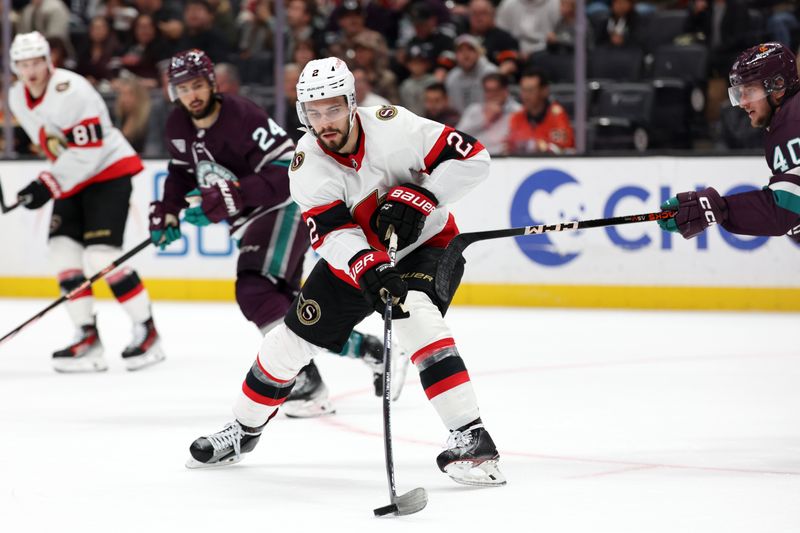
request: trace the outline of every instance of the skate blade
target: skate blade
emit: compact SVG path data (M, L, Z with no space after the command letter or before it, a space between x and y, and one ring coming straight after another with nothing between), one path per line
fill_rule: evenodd
M212 463L204 463L197 460L193 458L189 458L185 464L186 469L210 469L223 467L232 465L237 463L242 460L242 456L237 456L239 457L234 456L225 460L220 461Z
M102 349L94 349L80 357L76 358L52 358L54 371L61 373L81 373L102 372L108 370L108 365L104 358Z
M124 363L128 371L136 371L156 364L165 360L165 355L161 349L160 345L157 341L149 350L143 354L138 356L130 357L124 359Z
M458 483L473 486L504 486L507 482L505 477L499 469L497 460L488 460L476 465L470 461L456 461L444 467L445 472L452 479Z
M313 418L332 415L336 413L335 409L329 401L319 402L311 400L299 401L285 402L281 408L286 417L299 419L306 418Z

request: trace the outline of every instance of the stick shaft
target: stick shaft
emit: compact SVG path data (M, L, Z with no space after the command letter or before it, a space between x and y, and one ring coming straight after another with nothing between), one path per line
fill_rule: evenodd
M391 434L391 384L392 318L392 296L387 294L387 300L384 312L384 343L383 356L384 360L383 393L382 405L383 409L384 443L386 469L390 500L393 504L396 497L396 487L393 462L393 454ZM392 232L388 249L391 267L395 265L397 246L397 236Z

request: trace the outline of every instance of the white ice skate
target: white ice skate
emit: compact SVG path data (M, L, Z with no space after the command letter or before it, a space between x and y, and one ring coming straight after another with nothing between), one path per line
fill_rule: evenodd
M84 325L77 331L75 339L69 346L54 353L52 357L53 367L57 372L66 373L81 373L106 371L108 366L103 355L104 350L95 325Z

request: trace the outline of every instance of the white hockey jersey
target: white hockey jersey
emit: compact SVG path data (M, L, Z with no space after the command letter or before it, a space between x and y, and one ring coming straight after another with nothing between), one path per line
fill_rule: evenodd
M345 157L326 150L310 132L300 139L289 171L291 195L301 208L310 232L311 245L329 264L340 279L354 283L348 274L349 262L359 251L370 248L386 250L375 231L376 211L391 187L407 183L414 183L431 191L440 204L427 218L421 236L414 244L398 251L398 261L423 244L444 247L458 232L454 219L446 205L459 199L489 175L490 155L477 140L448 126L420 117L400 106L358 108L357 113L361 134L356 152Z
M50 172L54 179L45 183L57 199L69 197L91 184L136 174L143 169L141 160L119 130L113 126L104 100L85 78L73 72L62 69L55 69L44 93L39 99L33 100L22 82L18 81L13 84L9 92L9 103L11 111L32 141L37 142L53 164Z

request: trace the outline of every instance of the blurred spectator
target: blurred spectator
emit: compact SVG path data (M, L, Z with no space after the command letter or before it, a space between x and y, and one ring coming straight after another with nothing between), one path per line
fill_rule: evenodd
M162 36L168 41L175 44L181 38L184 26L180 9L177 5L170 4L165 5L163 0L135 0L135 4L140 14L146 14L151 15Z
M296 64L290 63L284 66L284 91L286 106L286 111L285 124L282 124L290 137L296 142L305 134L304 127L297 116L296 107L297 98L296 87L302 69Z
M217 92L225 94L240 94L241 82L238 69L235 65L228 63L217 63L214 68L216 86Z
M468 12L468 27L466 32L479 38L486 52L487 58L499 67L500 72L506 75L515 76L517 69L517 62L519 55L519 45L516 39L506 31L495 26L495 6L488 0L473 0L469 3Z
M366 71L362 67L357 67L352 70L355 80L356 98L358 106L366 107L371 106L384 106L392 104L389 101L373 92L370 80Z
M477 37L466 34L455 39L456 53L456 67L449 72L445 82L451 105L461 113L471 104L481 102L483 98L482 80L485 75L496 71L497 67L486 59L483 49Z
M392 102L396 102L400 99L397 90L397 81L394 74L388 68L388 51L384 39L374 32L363 32L355 36L353 41L355 54L352 62L353 66L363 68L368 75L374 92Z
M69 29L70 11L62 0L32 0L21 10L16 26L16 32L21 33L28 33L37 30L47 38L56 37L61 39L68 48L70 57L74 57L74 52L70 39Z
M329 54L344 60L352 67L355 56L355 37L364 34L371 35L371 39L382 42L384 49L388 48L383 38L379 33L366 28L363 10L358 0L345 0L338 11L334 11L334 15L338 16L339 33L335 34L329 34L326 38L328 42L328 50Z
M291 62L299 66L301 70L311 60L320 58L319 52L312 41L309 40L305 41L296 42L291 57Z
M47 39L50 46L51 56L51 60L55 68L59 68L74 69L76 64L74 60L69 57L69 52L66 44L60 37L52 37Z
M274 23L270 0L256 0L240 13L238 24L239 34L238 47L242 58L246 58L261 54L273 48L273 27Z
M640 17L635 9L635 0L612 0L610 13L607 17L598 19L600 25L594 29L595 35L595 42L596 46L635 47L644 48L644 33L646 29Z
M423 0L415 3L410 6L408 13L414 29L414 35L408 43L407 49L416 46L422 47L433 60L434 64L434 73L438 81L443 81L447 73L454 65L454 41L452 36L442 31L437 22L437 16L432 7Z
M207 0L210 6L214 17L213 26L224 37L228 47L233 47L237 44L238 36L238 31L236 17L230 0Z
M89 17L87 21L97 16L101 16L109 20L112 30L115 34L119 43L126 46L130 44L131 29L138 14L137 9L129 5L123 0L107 0L104 2L90 3L90 6L94 5L94 9L89 9Z
M128 71L141 79L141 83L150 88L157 87L159 83L158 76L158 62L171 57L173 51L171 47L162 36L152 16L148 14L139 14L134 21L132 27L133 41L120 59L121 66Z
M386 40L389 46L394 47L398 39L400 12L409 0L366 0L362 1L354 0L361 8L365 27L382 35ZM343 11L352 10L352 2L344 1L311 0L317 3L319 12L327 15L328 21L324 28L324 33L328 33L328 38L337 34L340 29L340 16Z
M427 87L424 94L424 106L423 117L436 121L451 127L455 127L460 119L460 113L456 110L450 107L449 100L445 84L437 82Z
M744 0L691 0L688 7L689 11L689 31L707 44L710 53L709 62L712 77L723 77L727 79L730 67L738 54L742 49L758 43L748 41L748 33L749 21L747 5Z
M458 124L457 129L471 135L480 141L491 155L498 155L505 153L506 149L506 143L509 133L509 121L512 114L521 109L521 105L510 97L508 77L498 72L485 75L482 81L484 97L483 102L474 103L466 108Z
M560 0L560 17L553 31L547 34L547 50L552 53L574 54L575 46L576 0ZM594 44L594 38L591 25L586 23L586 41L588 48Z
M97 15L90 21L88 31L88 42L85 49L80 51L76 68L76 72L87 78L92 84L97 85L105 80L109 81L114 78L119 67L119 43L106 18Z
M286 15L288 39L288 45L286 55L290 58L294 54L294 50L298 42L310 40L319 48L324 44L324 30L317 26L317 6L315 0L289 0L286 5Z
M202 49L214 62L224 62L232 52L232 48L227 43L225 38L214 26L214 13L208 0L187 0L184 9L184 16L185 30L179 42L179 49L184 50L194 48Z
M436 78L431 73L432 61L426 50L418 45L410 46L406 54L406 66L410 72L410 76L402 82L399 89L401 106L402 105L418 115L423 115L424 111L424 104L423 102L425 90L431 84L436 82Z
M535 70L528 70L522 73L520 84L520 91L523 108L511 116L507 141L507 154L520 155L540 153L560 153L565 150L574 148L574 134L567 114L562 106L549 98L549 83L544 72Z
M496 23L498 27L508 32L519 41L521 53L526 56L534 52L543 51L546 47L546 36L553 31L559 18L559 0L502 0L497 10Z
M114 111L115 119L114 123L137 152L141 153L144 149L148 133L148 126L151 110L151 101L148 91L135 77L119 79L116 84L117 96Z

